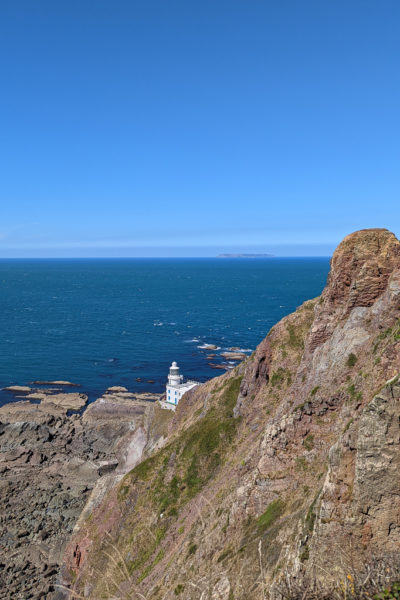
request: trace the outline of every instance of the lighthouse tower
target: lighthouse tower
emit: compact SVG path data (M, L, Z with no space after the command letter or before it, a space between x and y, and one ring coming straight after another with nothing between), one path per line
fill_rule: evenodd
M174 361L170 367L169 371L168 380L168 385L173 386L178 386L182 383L183 379L183 377L180 373L180 369L178 366L176 361Z
M199 382L190 380L184 382L183 375L180 374L180 369L175 361L170 365L168 377L168 382L166 386L166 401L168 405L174 405L169 408L175 408L183 394L199 384Z

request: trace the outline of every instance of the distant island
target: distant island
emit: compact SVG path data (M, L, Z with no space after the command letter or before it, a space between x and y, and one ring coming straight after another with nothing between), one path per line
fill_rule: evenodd
M217 258L269 258L275 256L271 254L261 253L223 253L218 255L217 254Z

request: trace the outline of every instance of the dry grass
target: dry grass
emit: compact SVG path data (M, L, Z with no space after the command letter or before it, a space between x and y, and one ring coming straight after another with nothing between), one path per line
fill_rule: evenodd
M370 559L369 563L357 569L351 565L351 557L349 557L348 565L341 576L334 577L317 566L314 575L284 575L274 591L273 596L278 600L392 600L399 598L395 583L400 583L400 554L389 554L382 558Z

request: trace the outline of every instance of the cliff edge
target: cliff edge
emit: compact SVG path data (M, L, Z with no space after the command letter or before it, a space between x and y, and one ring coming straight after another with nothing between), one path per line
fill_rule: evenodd
M327 284L321 296L309 301L274 326L250 358L229 372L186 394L180 402L165 443L131 471L91 513L66 549L62 585L85 599L118 598L225 600L265 599L268 593L278 594L282 583L311 577L327 588L333 582L346 580L347 574L372 561L384 560L400 546L400 484L397 475L400 464L400 386L396 377L400 372L400 241L386 229L361 230L346 237L334 253ZM79 546L79 563L73 554Z

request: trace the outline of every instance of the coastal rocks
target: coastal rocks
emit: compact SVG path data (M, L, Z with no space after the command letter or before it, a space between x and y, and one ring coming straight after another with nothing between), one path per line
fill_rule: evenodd
M245 350L239 347L228 347L218 354L214 351L222 350L218 345L205 343L197 347L204 351L204 358L208 361L214 361L206 363L213 369L226 370L224 371L232 370L235 362L240 362L244 360L248 357L248 353L252 351L245 348Z
M76 387L80 387L80 384L78 384L63 380L47 381L40 381L39 380L32 382L36 385L51 385Z
M86 404L88 400L88 395L76 392L64 392L60 387L42 388L33 388L26 386L17 386L10 386L4 389L13 393L18 398L22 398L26 401L43 406L48 405L52 405L55 409L65 413L70 410L75 411L81 410ZM75 385L60 381L58 382L46 382L49 383L67 385ZM46 411L49 408L46 406ZM15 403L21 405L21 403Z
M221 353L221 356L228 360L239 361L241 361L247 358L246 354L242 352L233 351L225 352Z
M110 477L122 478L124 472L138 461L147 442L162 435L162 427L157 434L148 434L148 429L153 422L154 402L148 402L160 397L150 394L139 400L120 387L108 391L103 398L92 404L82 416L78 414L67 416L67 411L84 407L87 400L86 394L41 392L40 402L18 401L0 407L0 550L1 557L0 584L0 600L36 598L52 599L57 596L57 575L65 546L85 506L100 480L105 490Z
M43 405L50 403L64 410L72 410L77 411L81 409L86 405L88 398L87 394L79 393L58 393L60 394L45 395L39 399L41 399ZM29 400L30 395L26 396ZM36 398L39 395L35 394Z
M128 389L126 387L120 386L112 386L107 389L106 393L128 393Z
M26 386L20 386L16 385L14 386L10 386L3 388L4 390L13 392L18 393L29 393L32 391L30 387Z

